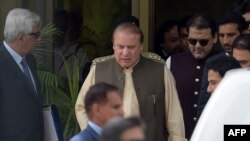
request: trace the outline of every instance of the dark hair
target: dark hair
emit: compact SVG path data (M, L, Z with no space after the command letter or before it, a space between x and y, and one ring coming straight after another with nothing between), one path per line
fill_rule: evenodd
M182 17L178 22L178 32L180 35L180 29L182 28L186 28L187 24L187 23L192 16L190 15L189 15Z
M139 127L140 128L145 132L145 123L138 117L129 117L127 118L117 117L112 119L104 126L103 131L101 137L101 141L121 141L121 135L127 130L135 127Z
M55 12L54 19L53 17L53 22L58 29L63 32L66 32L68 30L69 26L68 22L69 20L69 15L67 11L66 10L63 10Z
M156 35L158 40L156 41L160 44L162 44L164 41L165 33L170 31L174 26L178 26L178 21L173 19L169 20L165 20L167 21L163 22L158 31L157 35Z
M159 29L156 34L154 44L155 44L154 48L154 52L158 54L163 58L165 59L163 54L162 56L162 49L161 44L163 44L165 39L164 39L165 37L165 33L168 32L172 29L173 29L174 26L178 26L178 21L173 19L169 20L167 20L161 24L161 25Z
M105 103L107 100L107 96L109 92L114 91L119 91L117 87L116 86L105 83L96 83L95 85L91 86L86 95L84 101L85 111L86 109L87 114L91 111L92 105L95 103Z
M234 41L232 45L233 50L234 48L246 50L250 51L250 35L244 34L245 35L241 34L243 35L239 35Z
M218 57L215 59L211 60L207 62L207 66L208 70L213 70L219 73L221 77L224 77L225 73L229 70L238 68L242 68L241 67L238 61L232 57L228 56L220 56L222 57Z
M123 23L131 23L135 24L138 28L140 26L139 19L137 17L129 15L125 15L127 16L123 16L121 17L115 22L114 29L119 25Z
M231 10L238 13L242 15L243 14L248 13L246 12L250 12L250 1L248 0L239 0L235 2L232 7Z
M124 22L126 23L122 23L117 26L113 32L112 43L114 40L114 36L116 33L116 32L120 31L118 32L122 31L126 31L126 32L140 35L140 43L143 43L144 41L144 36L142 31L139 27L134 24L129 22Z
M217 26L216 23L211 17L201 14L196 14L190 18L187 24L187 29L188 33L191 27L193 28L202 29L211 29L211 33L214 38L217 30Z
M222 16L219 20L218 22L218 26L226 24L231 23L237 24L238 28L237 26L239 32L241 33L248 28L248 25L245 20L242 16L242 15L239 14L235 12L228 12Z

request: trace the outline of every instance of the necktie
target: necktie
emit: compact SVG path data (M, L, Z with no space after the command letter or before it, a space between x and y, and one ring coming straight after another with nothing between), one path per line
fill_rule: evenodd
M132 76L133 69L131 68L127 69L124 70L125 76L125 84L124 88L123 103L123 108L125 113L125 117L135 116L139 116L139 107L137 98L136 93L134 87Z
M23 71L25 75L26 76L33 87L35 91L36 91L35 87L33 83L29 69L27 62L25 58L23 58L21 62L22 68L23 66Z

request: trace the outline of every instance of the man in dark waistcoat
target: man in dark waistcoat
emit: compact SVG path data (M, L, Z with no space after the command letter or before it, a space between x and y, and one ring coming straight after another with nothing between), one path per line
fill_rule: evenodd
M106 82L117 86L121 91L123 99L123 108L125 113L125 117L136 116L143 118L147 125L147 129L146 133L148 141L181 141L185 140L184 131L184 126L182 114L176 89L174 80L172 75L161 58L153 54L142 55L143 43L143 33L137 26L131 23L125 23L120 25L114 30L113 37L113 45L114 55L97 59L93 63L90 71L80 91L76 104L76 115L81 129L85 128L88 120L84 108L83 98L85 97L86 92L89 88L92 85L99 82Z
M204 15L195 15L191 17L187 24L188 36L188 45L191 52L185 52L173 55L166 61L167 65L170 69L176 81L176 85L180 100L183 111L184 120L186 137L190 140L191 135L196 124L197 119L196 115L197 111L197 104L203 70L204 65L207 58L217 53L213 47L217 40L216 29L216 24L211 18Z

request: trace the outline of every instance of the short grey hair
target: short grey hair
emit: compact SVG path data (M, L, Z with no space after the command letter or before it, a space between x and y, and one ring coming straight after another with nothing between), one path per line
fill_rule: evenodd
M26 9L18 8L17 8L10 10L6 18L4 33L5 41L7 41L7 42L15 40L20 34L27 34L31 32L32 32L33 25L36 24L34 23L40 24L40 18L37 14Z

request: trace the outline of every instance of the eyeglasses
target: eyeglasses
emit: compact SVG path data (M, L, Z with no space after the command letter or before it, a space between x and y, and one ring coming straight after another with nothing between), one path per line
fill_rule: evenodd
M208 44L209 40L207 39L199 39L201 40L193 39L188 39L188 41L190 44L195 46L197 43L198 41L201 46L206 46Z
M36 39L38 39L40 37L41 33L39 31L37 32L32 32L27 34L31 36L32 36Z

